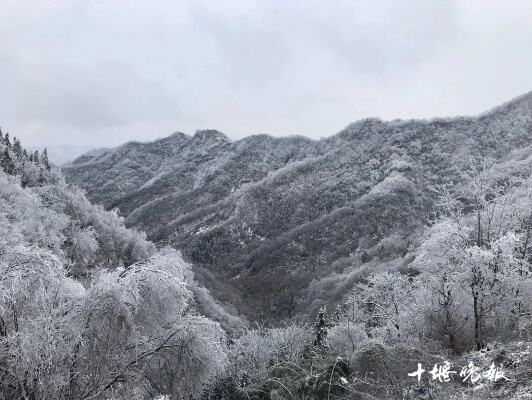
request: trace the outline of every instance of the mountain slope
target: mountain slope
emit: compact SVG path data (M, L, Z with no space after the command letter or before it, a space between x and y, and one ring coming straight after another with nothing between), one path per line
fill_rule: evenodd
M129 143L114 149L90 153L79 158L63 169L67 179L85 189L89 198L109 208L118 207L127 224L146 231L149 238L161 245L169 243L181 249L220 297L232 301L251 318L291 317L308 309L308 303L317 299L309 287L347 270L361 270L408 263L408 250L416 244L417 234L434 216L436 199L442 186L452 187L468 169L475 168L488 158L497 163L510 160L512 150L524 148L532 144L532 94L527 94L477 117L463 117L431 120L385 121L369 119L352 124L334 136L317 141L299 137L275 138L259 135L232 142L218 131L199 131L192 137L179 133L151 143ZM342 290L337 288L329 297L342 296Z
M172 397L198 398L227 365L227 338L220 324L200 314L202 310L216 316L226 328L238 325L242 321L230 315L216 303L206 289L197 285L190 265L184 262L177 250L166 248L159 251L140 232L125 228L123 219L115 212L89 202L79 188L66 184L59 170L49 164L47 151L29 153L16 138L11 139L0 131L0 399L59 399L149 398Z

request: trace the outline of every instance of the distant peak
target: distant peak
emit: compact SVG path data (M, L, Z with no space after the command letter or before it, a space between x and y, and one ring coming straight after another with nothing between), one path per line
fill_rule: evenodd
M175 138L185 138L188 136L185 133L178 131L175 132L170 135L170 137Z
M197 130L194 135L192 139L202 142L200 143L213 142L226 142L228 143L232 141L225 135L223 133L216 130Z

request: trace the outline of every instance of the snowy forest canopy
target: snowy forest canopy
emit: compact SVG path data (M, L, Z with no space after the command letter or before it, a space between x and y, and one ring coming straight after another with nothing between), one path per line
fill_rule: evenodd
M113 207L92 204L81 190L66 182L60 169L50 164L45 153L27 153L19 141L0 133L0 399L220 399L373 399L470 398L525 398L532 362L529 346L532 332L532 150L530 142L530 102L526 100L527 114L513 126L489 122L491 136L472 135L471 154L458 153L460 164L451 165L437 156L440 149L456 149L445 140L424 153L425 142L399 141L398 136L420 135L407 124L393 131L395 144L376 149L367 137L355 153L313 153L311 160L291 151L269 161L280 168L267 174L255 171L259 183L244 182L237 190L215 186L237 205L226 230L256 215L260 222L268 217L258 213L275 208L269 189L280 183L294 186L287 197L316 183L306 173L326 164L312 210L293 208L295 217L285 224L305 222L296 229L278 230L280 238L277 242L248 224L240 227L250 237L246 243L267 242L266 246L249 250L247 264L234 272L240 281L272 290L276 280L268 281L269 265L276 263L275 252L285 245L302 259L305 251L310 260L327 259L334 251L343 254L311 274L301 264L283 265L292 282L305 272L308 286L283 287L282 299L295 298L305 291L304 312L276 316L274 306L264 320L242 316L223 293L223 284L205 287L210 273L193 265L189 260L236 254L231 246L224 255L206 227L197 234L193 247L183 241L184 257L169 233L154 245L142 232L127 226L146 210L142 205L126 219ZM465 364L473 358L481 367L494 363L507 368L512 380L499 385L467 386L456 379L447 385L408 377L420 362L430 366L449 360ZM353 170L349 178L359 186L349 187L340 167L334 172L343 176L333 181L334 166L349 164L351 156L373 151L365 168ZM196 188L178 198L191 207L193 196L219 177L214 169L203 171L192 184ZM356 141L361 133L387 128L379 121L367 121L340 133L337 140ZM297 244L317 231L335 238L331 241L307 240L315 247L304 250ZM200 204L180 227L186 226L195 216L202 224L209 211ZM324 188L324 182L336 182L333 199ZM315 230L328 226L323 221L332 221L343 230ZM286 214L269 213L272 225ZM507 152L501 151L505 139L515 147ZM407 151L418 151L425 159L419 162ZM213 135L197 136L203 146ZM227 149L223 136L214 141ZM385 153L393 150L397 156L386 158ZM431 122L445 127L450 121ZM342 240L359 233L357 240ZM459 121L462 128L474 123ZM282 201L278 211L288 209ZM358 226L344 222L363 221ZM337 250L348 244L354 248Z

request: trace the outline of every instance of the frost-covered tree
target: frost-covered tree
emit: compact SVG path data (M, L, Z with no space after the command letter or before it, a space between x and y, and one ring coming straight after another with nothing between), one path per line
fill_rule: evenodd
M20 140L15 137L14 137L13 142L13 144L12 148L13 152L17 158L21 158L22 156L22 147L20 141Z
M7 131L4 136L3 144L9 148L11 148L11 143L10 139L9 134Z
M75 226L70 229L68 238L63 245L72 259L84 265L90 260L93 260L97 253L99 246L97 238L97 234L93 227L89 226L89 227L82 228Z
M43 151L42 158L42 162L44 167L48 170L52 169L49 161L47 148L46 147Z
M365 323L367 332L370 337L378 337L389 340L400 340L403 333L408 330L406 325L412 322L410 316L411 312L416 306L415 287L411 278L400 274L384 272L372 274L366 282L355 285L353 292L347 303L349 308L358 308L358 311L351 311L354 323Z
M1 166L5 173L10 174L10 175L15 173L15 165L11 157L10 150L9 152L8 147L6 147L2 155L1 162Z
M61 392L68 383L68 370L66 369L73 339L78 336L80 327L74 317L79 311L78 302L84 293L83 287L78 283L66 277L64 269L57 256L47 251L21 244L4 248L0 257L0 317L3 325L4 337L0 339L0 345L6 350L5 357L0 356L0 369L7 369L10 373L0 375L0 392L5 393L8 398L62 398Z
M290 325L283 327L270 329L262 327L247 330L233 342L230 348L230 364L228 373L236 383L238 387L246 391L256 389L261 384L267 380L271 372L281 365L285 364L293 368L301 365L307 351L313 340L312 334L308 329L294 325Z
M66 276L66 271L56 255L50 252L20 245L14 247L6 242L0 252L0 344L7 353L0 354L0 369L10 374L0 374L0 389L8 398L59 399L77 398L86 399L97 399L120 393L121 398L167 394L177 398L198 398L204 388L226 368L225 336L218 324L204 317L189 314L192 296L188 286L192 275L189 268L175 251L168 250L144 262L125 269L102 273L96 282L86 290L81 284ZM19 233L18 240L12 232L9 237L12 241L23 240L24 236Z
M146 261L112 273L104 273L89 294L85 312L86 329L83 338L86 351L80 354L79 367L83 371L75 383L75 391L83 398L97 398L104 393L133 386L142 392L168 394L173 396L196 397L201 394L203 387L222 371L226 362L224 334L219 325L203 317L186 315L192 296L187 283L191 276L191 271L176 252L167 251ZM92 378L92 370L98 370L98 379Z
M318 312L314 325L314 345L321 348L324 344L331 324L329 320L329 315L326 306L322 306Z
M520 214L512 210L506 204L518 204L515 189L511 194L515 197L509 200L507 192L492 196L477 195L478 201L474 202L474 212L468 213L463 211L455 213L437 223L430 229L428 237L420 247L414 266L425 273L421 276L425 287L429 288L432 304L433 314L452 348L456 347L459 337L469 336L478 350L485 344L487 334L510 334L515 331L520 316L524 315L525 299L524 293L530 293L529 261L523 259L522 247L528 246L526 230L521 229L521 219L513 217ZM483 192L494 191L486 183Z

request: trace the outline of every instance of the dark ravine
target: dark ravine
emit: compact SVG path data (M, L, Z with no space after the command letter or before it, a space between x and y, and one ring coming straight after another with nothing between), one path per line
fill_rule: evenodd
M317 141L298 136L279 138L258 134L234 142L215 130L198 131L194 136L178 133L150 143L127 143L117 148L100 150L85 154L63 168L67 180L85 189L89 199L110 209L118 207L127 225L147 232L148 238L160 245L170 244L183 251L185 257L197 266L199 275L204 271L211 289L220 299L233 303L249 318L265 320L294 317L307 312L312 313L320 304L340 299L344 293L341 285L330 287L326 299L319 296L317 288L331 276L362 268L370 261L375 265L386 263L405 267L411 258L408 252L415 246L419 231L435 216L435 200L442 185L451 187L459 181L464 171L486 159L502 165L526 151L532 144L532 94L526 94L479 116L427 120L387 121L368 119L353 123L337 134Z

